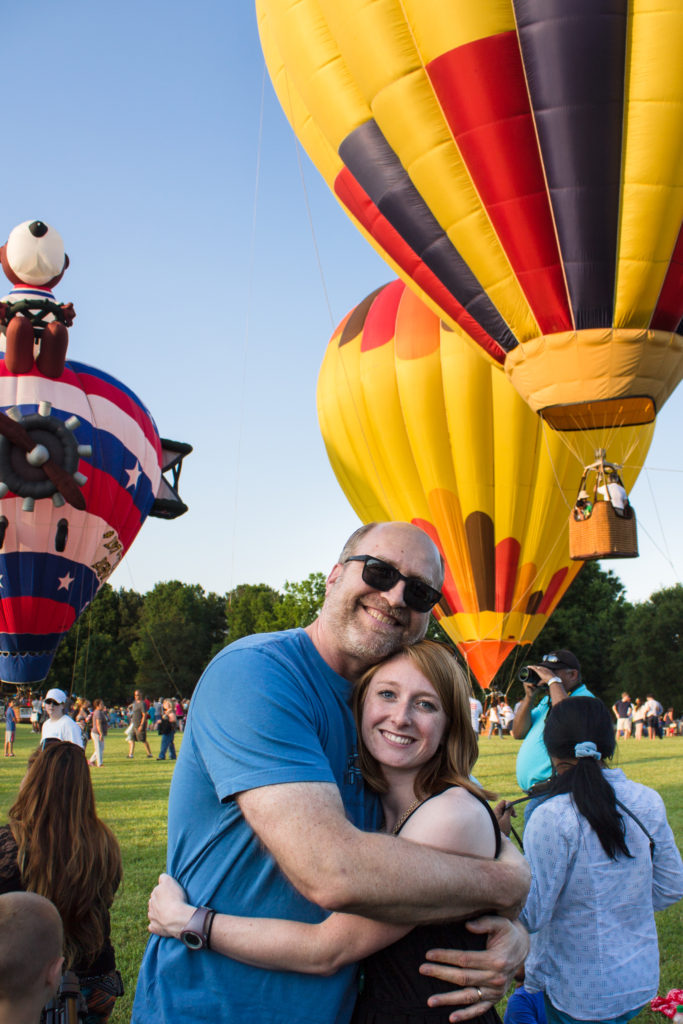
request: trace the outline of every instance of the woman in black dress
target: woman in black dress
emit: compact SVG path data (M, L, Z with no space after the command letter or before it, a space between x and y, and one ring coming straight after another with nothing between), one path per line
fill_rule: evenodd
M485 799L491 795L469 779L478 754L477 739L471 724L468 683L450 647L425 640L401 652L367 672L357 686L354 699L358 727L360 765L367 784L381 796L386 832L449 852L491 858L498 856L501 840L497 822ZM486 936L472 934L463 923L425 926L413 929L335 912L319 924L215 914L211 929L211 949L252 965L270 969L329 974L350 963L364 960L361 987L352 1024L446 1024L454 1007L438 1007L438 994L454 987L420 972L427 951L436 948L483 949ZM187 904L182 888L167 875L163 875L150 900L150 931L177 939L195 909ZM476 1019L486 1024L500 1022L493 1007Z

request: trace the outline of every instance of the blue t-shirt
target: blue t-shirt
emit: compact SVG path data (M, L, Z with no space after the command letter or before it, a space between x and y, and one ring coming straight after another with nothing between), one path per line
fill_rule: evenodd
M543 733L546 718L551 706L550 697L546 694L531 712L531 725L529 731L524 739L517 755L516 770L518 785L522 790L527 791L535 784L550 778L552 771L551 761L543 740ZM575 690L568 696L594 696L583 684Z
M348 817L358 829L371 830L378 825L378 802L366 792L356 764L356 733L349 704L351 684L328 668L303 629L244 638L224 650L209 664L193 695L182 745L170 792L168 830L168 872L185 887L190 903L240 915L283 918L318 923L327 913L308 901L291 886L244 819L234 798L242 791L280 783L309 782L333 783L339 787ZM209 951L189 952L180 941L152 936L149 941L141 964L131 1024L176 1024L183 1019L225 1024L266 1021L270 1024L345 1024L351 1018L356 992L354 966L327 977L261 970Z
M14 708L8 705L6 709L5 715L6 723L6 731L11 732L16 730L16 719L15 717Z

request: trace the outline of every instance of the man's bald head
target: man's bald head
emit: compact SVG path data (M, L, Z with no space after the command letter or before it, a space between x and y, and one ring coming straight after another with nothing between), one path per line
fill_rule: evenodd
M432 540L423 530L411 523L401 522L372 522L359 527L348 539L339 557L338 562L343 565L349 557L358 553L370 534L388 535L394 538L399 538L406 546L421 549L435 560L435 568L434 585L437 589L441 589L445 574L445 563L442 555Z
M0 1001L24 1001L28 993L35 992L40 993L50 978L55 977L55 989L60 977L63 940L62 922L59 913L53 903L41 896L33 893L15 892L0 895ZM45 1001L52 997L48 992Z

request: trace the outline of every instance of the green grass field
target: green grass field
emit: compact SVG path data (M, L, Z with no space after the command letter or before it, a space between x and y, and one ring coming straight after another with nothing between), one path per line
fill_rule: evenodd
M112 1018L112 1024L122 1024L129 1021L137 971L146 940L146 906L149 893L165 863L167 795L174 763L147 759L139 746L134 761L126 760L127 746L122 730L114 730L107 739L104 768L92 770L99 814L117 834L123 851L124 880L112 910L113 939L126 990ZM657 789L666 803L669 820L680 846L683 842L683 737L660 741L627 741L620 744L617 760L631 778ZM481 739L481 752L476 773L482 784L509 799L519 796L514 775L515 758L519 743L511 738ZM683 945L683 902L658 915L662 968L660 995L675 987L683 987L681 952ZM0 790L0 822L5 822L7 810L12 803L24 771L27 757L36 744L28 725L19 725L17 733L16 758L3 760ZM636 1019L640 1023L663 1024L665 1017L644 1010ZM151 733L151 747L156 758L161 740Z

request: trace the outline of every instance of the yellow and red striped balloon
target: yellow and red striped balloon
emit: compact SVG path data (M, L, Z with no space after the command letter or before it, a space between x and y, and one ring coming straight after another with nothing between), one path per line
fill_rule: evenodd
M509 652L517 645L533 642L582 565L569 559L567 524L583 465L606 440L606 430L573 434L570 449L561 433L550 429L522 400L496 362L483 359L474 346L444 324L401 282L396 281L370 295L343 320L330 340L318 381L318 415L330 463L347 498L361 520L408 520L422 527L438 544L447 566L443 600L434 611L437 618L460 648L480 683L486 687ZM611 431L610 451L614 460L627 463L622 477L630 489L645 458L654 429L652 424Z
M654 416L683 375L683 59L683 0L332 0L256 0L263 51L280 101L303 145L352 219L394 269L452 327L459 328L506 371L524 399L558 428L645 422Z

